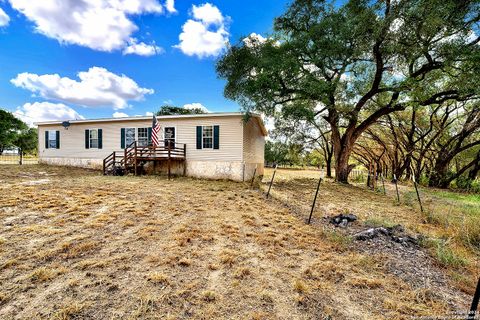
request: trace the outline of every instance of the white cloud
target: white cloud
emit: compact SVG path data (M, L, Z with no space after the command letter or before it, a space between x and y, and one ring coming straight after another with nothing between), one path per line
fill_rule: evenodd
M153 13L162 13L164 8L155 0L44 0L40 1L24 0L9 0L13 8L25 15L27 19L33 22L37 32L66 44L74 44L101 51L110 51L122 49L128 46L133 33L138 32L138 26L130 19L130 15L137 15Z
M153 112L147 112L146 111L145 116L153 116Z
M13 114L18 118L25 122L32 127L34 122L53 121L71 120L78 119L84 119L84 117L78 113L73 109L65 105L60 103L40 102L36 102L32 103L26 103L22 106L17 108Z
M176 13L177 11L174 6L174 0L166 0L165 4L165 8L166 8L168 12L172 13Z
M9 17L1 7L0 10L0 27L7 26L9 23L10 19Z
M125 113L121 112L116 112L112 114L113 118L120 118L129 117L129 115Z
M210 113L210 111L204 106L200 103L191 103L189 104L185 104L183 107L183 108L188 109L199 109L206 113Z
M39 94L43 98L90 107L111 106L115 109L122 109L128 107L128 100L138 101L144 99L145 95L154 93L153 89L142 88L132 79L124 75L117 75L108 71L107 69L98 67L92 67L88 71L80 72L78 74L79 81L65 77L61 77L57 74L50 74L40 75L29 73L22 73L10 81L16 86L23 88Z
M180 43L174 47L179 49L185 54L191 56L195 55L201 58L210 56L215 57L222 53L225 49L229 41L229 34L226 19L217 7L209 3L198 6L193 5L192 10L193 19L189 19L182 27L182 32L179 37Z
M135 38L131 38L128 46L124 48L123 53L125 55L132 54L136 54L142 56L150 56L163 53L165 51L160 47L156 46L155 43L149 44L142 42L139 43Z
M248 37L244 38L243 41L245 45L246 46L250 48L257 46L259 44L264 44L267 40L268 39L256 33L251 33Z
M205 3L205 4L198 6L193 5L192 10L193 16L194 18L203 22L208 25L211 24L219 25L223 23L224 19L223 15L217 7L209 3Z

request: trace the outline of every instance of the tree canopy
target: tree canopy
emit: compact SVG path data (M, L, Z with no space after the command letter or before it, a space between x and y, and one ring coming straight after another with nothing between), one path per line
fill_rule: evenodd
M0 109L0 154L2 154L5 149L13 147L18 147L19 140L18 139L21 133L29 129L24 122L17 118L11 113L7 111Z
M205 113L203 109L197 108L188 109L186 108L168 105L165 105L160 107L159 111L155 112L157 116L164 115L175 115L196 114L203 114Z
M327 122L330 128L330 138L333 146L337 181L347 182L349 172L352 166L348 164L356 142L365 131L384 117L411 107L420 109L432 105L440 105L454 101L464 102L479 99L480 62L479 38L474 31L478 29L480 6L479 1L435 0L379 0L375 1L351 0L340 6L333 6L322 0L295 0L284 14L275 20L274 31L270 38L249 37L230 48L217 64L217 71L220 77L226 79L225 96L239 102L246 111L254 111L277 117L295 117L312 123Z

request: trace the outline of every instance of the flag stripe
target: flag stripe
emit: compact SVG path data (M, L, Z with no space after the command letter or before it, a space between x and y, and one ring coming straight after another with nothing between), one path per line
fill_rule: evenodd
M153 146L159 146L160 142L159 135L160 137L160 126L155 116L153 116L152 127L152 135L151 137Z

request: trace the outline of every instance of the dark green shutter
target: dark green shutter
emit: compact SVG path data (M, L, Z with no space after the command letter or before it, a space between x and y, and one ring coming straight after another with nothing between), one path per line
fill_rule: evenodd
M219 126L217 125L214 126L213 135L213 148L215 149L219 149Z
M152 128L150 127L147 128L148 134L148 145L151 145L152 143L152 138L151 140L152 132Z
M197 126L196 129L196 148L198 149L202 149L202 126Z
M60 147L60 131L56 131L56 149L59 149Z
M125 147L125 128L121 128L121 149L124 149Z
M88 149L89 149L89 131L87 128L85 131L85 148Z
M49 131L47 131L49 130L45 131L45 149L48 149L49 148L49 144L48 139Z
M102 149L103 145L103 129L98 129L98 149Z

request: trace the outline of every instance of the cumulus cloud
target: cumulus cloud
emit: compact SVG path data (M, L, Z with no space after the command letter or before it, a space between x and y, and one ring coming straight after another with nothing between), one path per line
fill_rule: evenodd
M163 53L165 51L160 47L156 46L155 43L149 44L147 44L143 42L139 42L134 38L132 38L128 46L124 48L123 53L125 55L134 54L142 56L150 56Z
M1 7L0 10L0 27L7 26L9 23L10 19L9 17Z
M198 6L192 5L192 19L190 19L182 26L182 32L179 37L180 43L174 47L179 49L185 54L191 56L197 55L199 58L210 57L216 57L224 51L229 41L229 35L227 23L228 18L224 17L217 7L209 3Z
M147 112L146 111L145 116L153 116L153 112Z
M172 13L176 13L177 11L174 6L174 0L166 0L165 4L165 8L166 8L168 12Z
M47 99L89 107L111 106L115 109L122 109L128 107L128 100L138 101L144 99L145 95L154 93L153 89L142 88L132 79L124 75L119 75L109 72L106 68L92 67L88 71L80 72L78 74L79 81L65 77L61 77L57 74L50 74L40 75L29 73L23 73L19 74L11 81L15 86L26 89Z
M113 118L120 118L129 117L129 115L125 113L121 112L115 112L112 114Z
M251 33L249 36L243 39L244 44L248 47L254 47L258 45L259 44L264 44L267 40L267 38L263 37L263 36L256 33Z
M26 103L22 106L17 108L13 114L18 118L25 122L30 126L33 126L33 123L37 122L50 121L59 121L68 120L83 119L85 118L73 109L61 103L39 102L35 102L33 103Z
M185 109L191 109L189 110L195 109L199 109L206 113L210 113L210 111L204 106L200 103L189 103L191 104L186 104L182 107Z
M164 8L157 0L44 0L40 1L24 0L10 0L11 6L16 10L22 13L26 18L34 23L37 32L66 44L74 44L101 51L110 51L122 49L128 47L132 34L138 31L138 26L131 20L129 16L153 13L162 13Z

